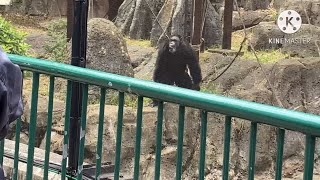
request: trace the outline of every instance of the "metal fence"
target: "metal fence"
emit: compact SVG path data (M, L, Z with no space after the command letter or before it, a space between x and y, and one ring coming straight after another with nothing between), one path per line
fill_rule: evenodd
M143 103L144 98L155 98L161 100L158 107L156 144L155 177L156 180L160 179L161 163L162 134L163 114L164 102L168 102L179 104L178 141L177 149L176 170L175 179L180 180L182 176L183 152L184 125L185 117L185 108L189 107L201 109L200 160L199 165L199 179L204 179L205 175L206 144L207 130L207 118L208 113L213 112L225 115L224 153L223 168L223 180L229 179L230 150L231 132L231 119L235 117L247 120L251 122L250 144L250 151L248 169L248 175L249 179L254 179L255 169L255 161L257 130L257 124L265 124L277 127L279 128L277 150L276 179L279 180L282 176L282 163L284 147L285 130L291 130L300 132L306 135L306 141L304 175L304 180L310 180L313 176L315 145L316 137L320 136L320 116L293 111L256 103L199 92L132 78L58 63L14 55L8 56L13 62L17 64L25 71L31 71L33 75L31 109L28 150L27 167L27 179L31 180L33 176L35 138L36 134L37 113L39 82L39 75L44 74L50 77L50 85L48 111L48 124L52 124L52 118L54 86L56 77L68 79L65 119L65 125L63 158L61 164L61 179L68 177L67 173L67 158L68 136L72 81L82 82L84 89L82 102L83 106L82 113L82 123L81 128L84 133L86 129L86 116L88 101L88 88L93 85L101 87L100 109L98 135L97 155L101 158L103 143L102 136L104 129L104 111L105 95L107 88L119 91L119 101L114 179L119 179L120 174L122 131L123 120L124 98L126 93L138 96L135 155L134 172L134 179L138 180L140 173L140 154L141 150ZM19 160L19 142L21 122L17 120L16 137L16 142L14 158L14 179L17 179L18 166ZM47 126L47 133L45 161L43 168L45 180L47 179L49 168L50 134L51 130L51 126ZM82 174L84 158L85 134L81 138L79 161L79 171L76 178L82 180ZM96 180L100 176L101 170L101 159L97 159ZM1 153L3 154L3 141L2 143ZM1 160L1 164L4 158L0 154Z

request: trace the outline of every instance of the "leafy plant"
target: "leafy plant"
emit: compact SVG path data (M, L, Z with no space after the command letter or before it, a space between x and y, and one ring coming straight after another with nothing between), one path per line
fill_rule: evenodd
M25 42L27 34L28 33L21 32L16 29L11 23L12 22L7 21L2 17L0 15L0 44L4 51L11 54L24 55L26 55L31 46L26 43Z
M66 20L58 20L51 23L48 28L48 34L51 38L52 40L48 43L45 46L46 53L47 59L51 59L58 62L65 62L68 58L69 52L68 54L67 41L67 33L66 28L67 30L67 24Z

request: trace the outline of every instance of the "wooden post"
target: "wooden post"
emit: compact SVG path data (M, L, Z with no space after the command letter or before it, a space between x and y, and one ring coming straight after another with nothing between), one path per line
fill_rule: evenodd
M196 51L196 52L199 58L200 49L202 41L202 33L203 29L204 13L203 14L204 8L204 4L206 0L194 0L193 3L193 28L191 42L192 45L197 46Z
M233 8L233 0L225 0L224 15L223 32L223 38L222 45L222 49L231 49L232 31L232 26Z

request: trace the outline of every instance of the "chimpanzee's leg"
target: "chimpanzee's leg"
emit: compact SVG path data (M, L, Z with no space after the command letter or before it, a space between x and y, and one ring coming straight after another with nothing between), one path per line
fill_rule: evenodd
M191 78L187 72L185 73L184 74L179 76L175 81L176 86L189 89L192 89L193 85L193 83Z
M171 78L169 75L165 75L167 76L164 76L160 79L154 81L156 82L169 85L174 85L174 81L172 76ZM152 105L152 107L158 106L159 102L159 101L155 99L151 99L153 100Z

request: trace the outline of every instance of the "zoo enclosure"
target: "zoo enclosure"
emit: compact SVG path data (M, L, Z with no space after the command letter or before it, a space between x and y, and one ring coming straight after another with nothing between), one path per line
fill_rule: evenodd
M320 116L293 111L256 103L209 94L171 86L93 70L60 63L13 55L8 56L14 63L19 65L25 71L31 71L33 74L32 94L27 165L27 179L32 180L33 174L35 137L36 135L37 113L39 84L39 76L42 74L50 77L49 99L48 106L48 124L52 124L52 118L55 78L63 78L68 80L64 130L63 148L63 157L60 171L62 180L67 177L72 178L82 179L83 173L84 152L87 115L88 95L88 88L93 85L101 88L99 123L97 152L98 157L102 157L102 149L103 145L102 136L104 129L104 109L106 90L109 89L117 90L119 93L118 119L114 179L119 179L120 175L122 130L124 106L124 96L126 93L138 96L137 120L134 173L134 179L139 179L140 171L139 165L140 161L143 116L143 97L154 98L161 100L158 110L157 123L155 173L155 180L160 179L162 138L163 112L164 102L171 102L179 105L178 139L176 167L176 180L182 179L183 149L185 111L186 107L201 109L200 159L199 166L199 179L204 179L205 175L206 142L207 132L207 115L212 112L225 115L224 153L223 178L225 180L229 179L230 148L231 134L231 122L233 117L245 119L251 122L250 145L250 151L248 169L248 175L249 179L254 179L257 130L258 124L265 124L277 127L279 128L278 134L276 176L277 180L281 179L282 175L282 160L284 148L285 129L301 132L306 135L306 141L304 175L304 180L311 180L313 176L315 145L316 137L320 137ZM69 135L69 123L72 82L78 82L82 83L83 89L81 127L81 137L79 153L79 164L78 171L73 175L68 172L67 161L68 156L67 151ZM18 119L16 133L16 142L14 160L14 175L13 179L17 180L19 159L19 142L21 123ZM47 126L46 154L43 168L45 180L50 170L49 164L50 138L51 126ZM97 158L95 179L99 179L101 172L101 159ZM3 164L3 152L4 140L1 144L0 160Z

